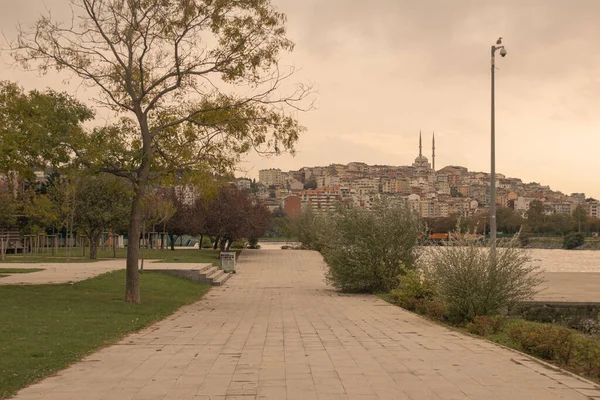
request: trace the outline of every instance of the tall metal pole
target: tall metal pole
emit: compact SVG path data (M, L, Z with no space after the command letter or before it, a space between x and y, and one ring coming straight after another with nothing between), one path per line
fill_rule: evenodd
M495 260L496 246L496 201L495 178L495 84L494 80L495 70L495 55L496 47L492 45L491 50L491 164L490 187L490 225L491 255Z

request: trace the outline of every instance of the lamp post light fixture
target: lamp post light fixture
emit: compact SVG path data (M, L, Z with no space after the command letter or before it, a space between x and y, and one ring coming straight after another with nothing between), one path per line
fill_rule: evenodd
M499 49L499 53L502 57L506 57L507 52L502 42L502 36L497 41L495 45L491 46L491 163L490 186L490 230L491 252L492 258L495 259L496 247L496 236L497 232L496 223L496 208L495 167L495 83L494 79L495 75L495 54Z

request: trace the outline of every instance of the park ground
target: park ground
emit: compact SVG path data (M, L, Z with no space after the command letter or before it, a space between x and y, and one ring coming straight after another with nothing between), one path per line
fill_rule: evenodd
M182 308L169 318L124 338L114 345L92 354L63 371L19 392L15 399L155 399L232 400L270 399L283 400L306 399L324 400L427 399L587 399L600 397L600 391L596 385L526 356L436 324L369 295L346 295L333 291L323 282L325 266L319 253L305 251L260 250L244 252L240 261L238 274L223 287L214 289L201 300Z

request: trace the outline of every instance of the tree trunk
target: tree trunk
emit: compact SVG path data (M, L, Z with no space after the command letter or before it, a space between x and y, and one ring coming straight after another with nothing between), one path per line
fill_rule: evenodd
M175 249L174 247L175 239L175 235L171 234L168 235L171 240L171 244L170 246L172 251L176 250Z
M137 178L133 185L135 194L132 204L129 227L129 241L127 249L126 276L126 293L125 300L128 302L140 303L140 289L138 263L139 251L139 242L142 218L141 216L142 206L141 202L144 196L149 177L153 156L152 139L146 115L142 111L141 104L134 104L135 111L140 127L142 138L143 155L139 170L137 172Z
M220 238L219 236L216 236L215 240L213 244L213 250L216 250L218 247L219 242Z
M203 236L204 235L200 234L199 245L199 250L202 250Z
M129 239L127 249L126 274L126 294L125 299L127 302L140 303L140 296L139 275L138 266L141 220L141 206L140 201L143 195L139 193L139 187L138 192L135 197L132 204L128 234Z
M98 246L99 234L93 233L90 236L89 246L90 250L90 254L89 258L93 260L97 259L97 252Z

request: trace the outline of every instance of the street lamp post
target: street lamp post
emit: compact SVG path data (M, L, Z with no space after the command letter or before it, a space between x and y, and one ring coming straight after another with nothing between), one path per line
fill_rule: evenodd
M495 258L496 248L496 236L497 232L496 223L496 210L495 165L495 83L494 79L495 75L495 55L497 50L501 50L499 52L502 57L506 56L506 51L502 43L502 39L501 37L497 40L496 44L491 47L491 159L490 194L490 226L491 254L493 258Z

